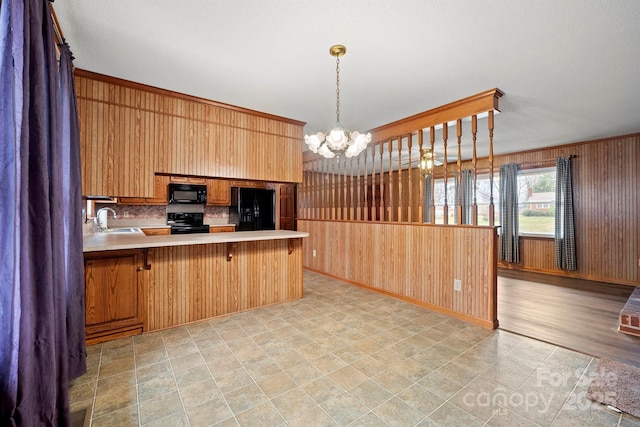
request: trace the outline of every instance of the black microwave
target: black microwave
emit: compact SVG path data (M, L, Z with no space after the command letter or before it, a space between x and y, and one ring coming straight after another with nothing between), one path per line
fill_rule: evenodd
M171 204L205 204L207 200L207 189L206 185L182 184L169 184L168 189L168 202Z

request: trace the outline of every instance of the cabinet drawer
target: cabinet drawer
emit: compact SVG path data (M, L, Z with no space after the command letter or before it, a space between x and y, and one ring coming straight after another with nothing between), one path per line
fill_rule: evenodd
M229 232L235 232L235 226L210 226L210 233Z
M171 233L171 229L167 227L163 227L161 228L143 228L142 231L143 231L145 235L149 236L164 235L170 235Z

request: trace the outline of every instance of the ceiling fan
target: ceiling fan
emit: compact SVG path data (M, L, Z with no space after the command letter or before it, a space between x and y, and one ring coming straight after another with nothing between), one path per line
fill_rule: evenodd
M441 166L443 163L437 159L437 155L428 148L423 148L419 154L419 158L411 161L411 165L415 165L422 170L431 170L435 166ZM407 166L409 164L409 160L403 163L403 166Z

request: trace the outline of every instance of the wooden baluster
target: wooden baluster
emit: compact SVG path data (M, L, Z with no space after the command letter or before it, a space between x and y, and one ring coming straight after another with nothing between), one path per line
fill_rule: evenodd
M336 212L336 183L335 170L336 160L330 160L331 167L330 176L331 185L330 196L330 219L333 220L337 219Z
M380 162L380 168L378 188L380 197L379 198L379 204L378 221L384 221L385 215L384 211L385 209L384 186L383 158L384 149L384 145L382 142L379 144Z
M318 175L319 180L318 185L319 183L319 199L320 219L326 219L326 191L327 187L324 163L325 163L323 159L319 159L320 164L319 171L319 177Z
M477 133L477 115L472 115L472 129L473 151L472 165L473 167L473 196L472 217L472 221L473 225L478 225L478 217L477 194L477 155L476 151Z
M443 123L442 133L444 148L444 203L443 210L444 220L444 224L448 224L448 188L447 190L448 182L448 174L447 167L448 169L447 152L448 128L448 123Z
M342 191L344 187L342 181L341 165L344 164L344 158L339 156L336 160L336 219L342 219Z
M402 223L403 219L403 205L402 180L403 182L402 175L401 153L402 143L402 137L398 137L398 170L397 175L398 187L397 214L398 216L397 221Z
M424 180L425 174L422 169L419 169L420 172L419 178L419 193L418 216L418 222L423 224L424 220L424 204L425 200L424 193ZM420 168L421 164L423 145L423 131L421 128L418 132L419 159L419 168Z
M462 120L458 118L456 122L457 144L457 177L458 199L456 200L457 224L463 224L462 211L462 172L461 149L462 125Z
M430 205L431 214L430 215L432 224L435 224L436 207L435 206L435 176L434 172L435 164L435 127L431 125L430 130L430 141L432 161L431 178L431 207Z
M348 205L349 207L348 198L348 193L347 170L347 159L345 156L343 159L343 175L342 179L343 185L343 208L342 219L347 221L348 217Z
M493 110L490 110L488 118L489 140L489 178L490 190L489 213L489 226L495 226L495 216L493 194L493 179L494 181L493 172L494 163L493 144L494 115Z
M367 162L368 154L370 149L368 147L364 152L364 221L369 221L369 213L368 192L368 173Z
M387 207L388 215L388 221L392 222L394 219L394 214L393 209L394 205L393 188L394 188L393 181L393 168L392 153L393 149L392 145L392 140L388 141L389 165L388 175L389 187L388 208Z
M372 168L371 173L371 180L370 193L371 197L370 211L369 215L371 220L373 221L377 220L376 213L377 215L376 204L376 185L375 180L376 182L375 171L375 157L376 151L374 147L372 147L371 154L372 159L371 160L371 164Z
M408 148L408 194L407 217L407 222L414 222L412 213L413 199L413 193L412 170L412 136L411 132L408 136L407 144Z
M354 220L355 216L354 192L355 191L354 184L355 180L354 179L354 172L353 157L351 157L349 163L350 171L349 186L348 184L350 198L348 219Z
M362 195L361 188L361 184L362 180L361 180L360 157L362 156L358 156L357 159L357 184L356 182L357 190L357 201L356 220L361 222L362 218L362 208L361 193Z

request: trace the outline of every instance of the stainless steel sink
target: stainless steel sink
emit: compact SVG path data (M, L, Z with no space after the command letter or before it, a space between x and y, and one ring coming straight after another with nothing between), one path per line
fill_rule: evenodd
M143 233L141 229L138 227L131 227L129 228L113 228L103 231L103 233L108 234L120 234Z

